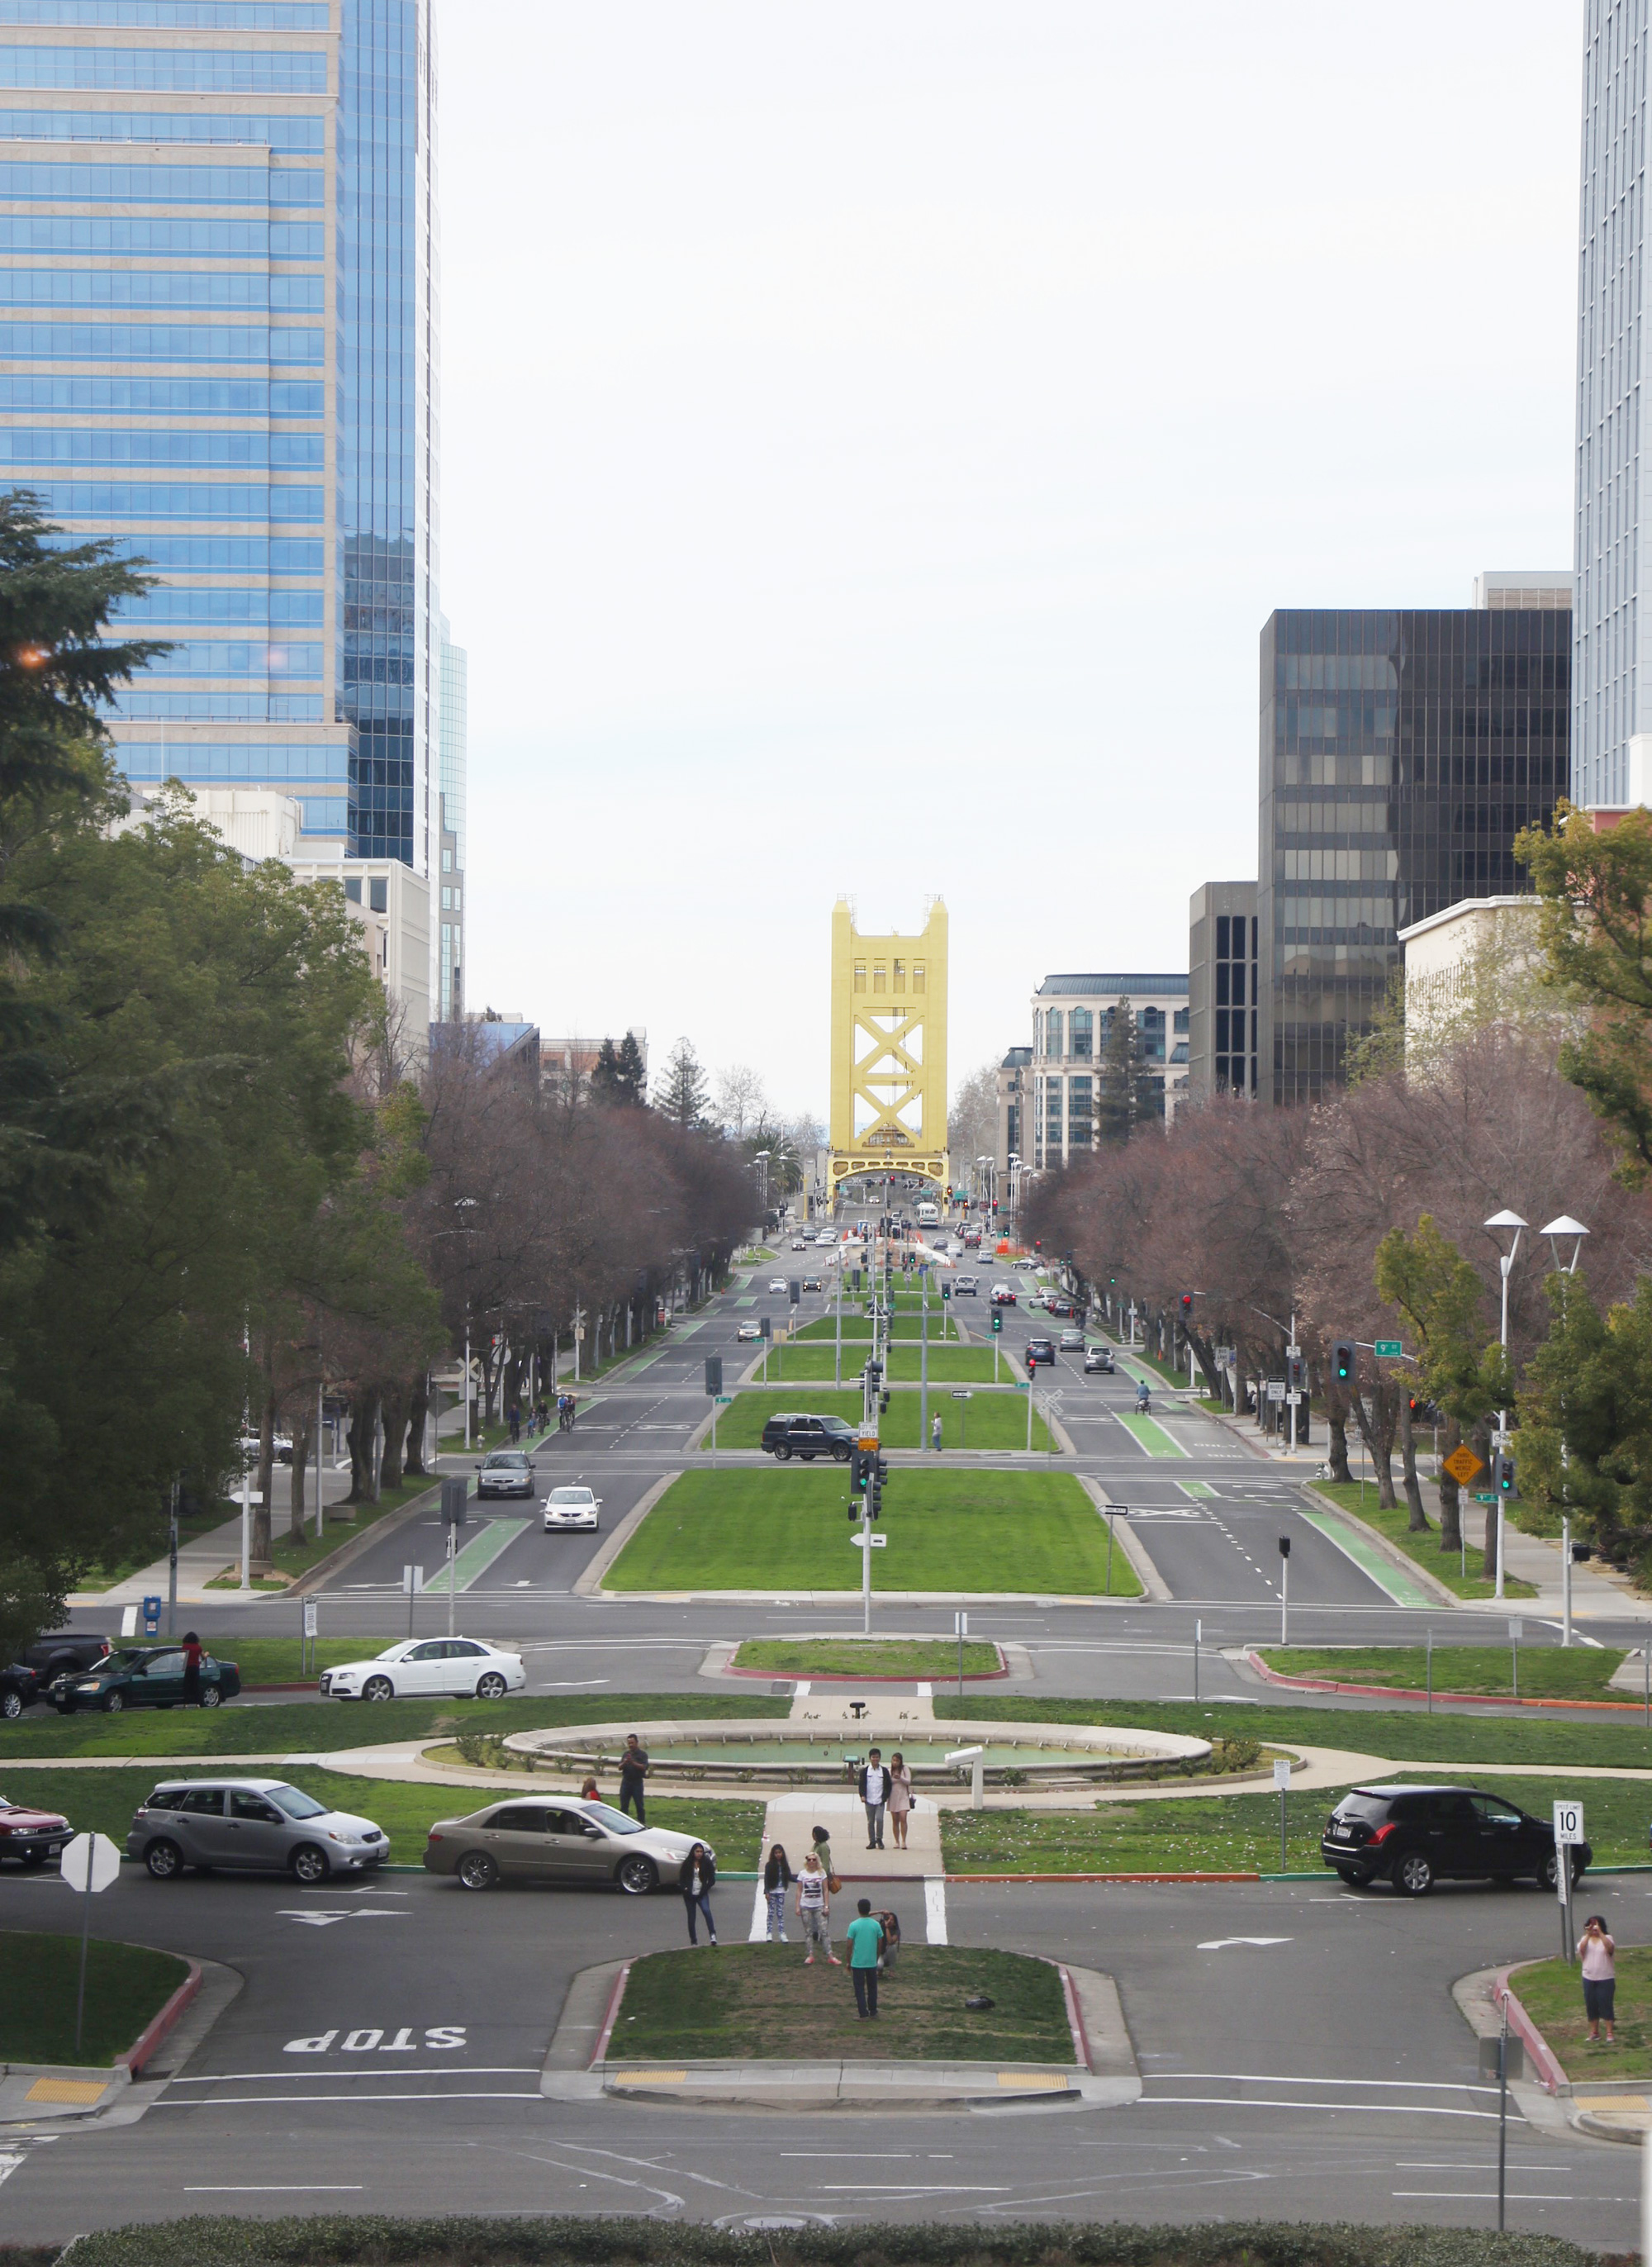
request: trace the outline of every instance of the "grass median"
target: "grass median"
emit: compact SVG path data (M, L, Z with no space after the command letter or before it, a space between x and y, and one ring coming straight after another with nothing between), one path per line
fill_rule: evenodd
M1276 1872L1281 1868L1280 1804L1276 1791L1122 1801L1103 1800L1085 1812L949 1810L942 1814L943 1848L947 1872L1143 1873L1199 1871ZM1588 1837L1597 1866L1645 1862L1652 1789L1634 1782L1499 1776L1487 1784L1533 1816L1547 1821L1555 1798L1582 1796ZM1314 1871L1321 1867L1320 1833L1344 1787L1336 1786L1286 1795L1286 1870ZM1380 1784L1393 1774L1384 1772L1358 1783ZM1450 1776L1473 1784L1472 1772Z
M497 1787L373 1779L306 1764L260 1766L255 1776L275 1778L300 1787L330 1807L366 1817L386 1831L391 1863L420 1863L429 1825L438 1819L466 1816L493 1801L532 1798L534 1783L526 1778L519 1787ZM104 1832L123 1850L135 1811L159 1780L220 1775L200 1770L128 1766L29 1772L26 1798L67 1816L76 1830ZM764 1814L764 1803L650 1794L647 1804L649 1823L709 1838L721 1867L750 1870L757 1863Z
M1515 1970L1509 1983L1572 2082L1652 2078L1652 1948L1619 1948L1616 1950L1615 2043L1590 2043L1579 1969L1554 1958ZM1577 1910L1580 1934L1588 1897L1584 1889Z
M852 1677L857 1676L931 1680L957 1676L961 1652L954 1640L921 1640L890 1639L824 1638L813 1640L747 1640L738 1647L731 1667L803 1677ZM965 1640L961 1649L963 1674L981 1676L998 1674L1001 1665L996 1644Z
M1425 1532L1414 1533L1409 1528L1409 1511L1403 1500L1389 1508L1379 1506L1375 1483L1317 1481L1313 1493L1371 1527L1454 1594L1465 1599L1486 1599L1495 1596L1495 1584L1477 1573L1482 1555L1471 1541L1465 1562L1462 1553L1441 1550L1438 1528L1431 1524ZM1510 1598L1529 1598L1538 1595L1534 1585L1509 1576L1505 1581L1505 1595ZM1469 1507L1465 1506L1465 1519L1470 1519Z
M694 1950L651 1954L632 1964L609 2051L610 2060L957 2060L1073 2064L1074 2055L1058 1971L1050 1963L1006 1952L903 1943L895 1964L880 1977L877 2023L859 2021L849 1969L817 1961L808 1969L793 1918L789 1947L724 1943L715 1956ZM839 1897L832 1915L833 1939L839 1944L854 1901ZM987 2009L971 2012L964 2002L978 1993L990 2000Z
M835 1349L830 1343L793 1341L772 1348L768 1359L768 1383L831 1382L836 1371ZM927 1368L930 1384L990 1384L994 1378L994 1354L990 1346L932 1345L928 1350ZM888 1382L915 1384L919 1381L922 1347L902 1338L888 1348ZM999 1366L999 1382L1009 1382L1009 1365L1006 1361ZM844 1359L847 1367L851 1359L846 1344Z
M188 1963L165 1952L92 1939L88 1943L84 2021L79 2053L76 2053L76 2011L79 1988L80 1946L78 1933L8 1933L0 1935L0 2061L105 2067L134 2045L172 1993L187 1979Z
M930 1392L928 1419L941 1418L943 1449L1025 1449L1027 1443L1027 1396L1009 1389L1006 1368L1005 1387L998 1392L973 1389L969 1402L954 1400L950 1387ZM838 1415L850 1424L859 1423L863 1405L859 1390L802 1388L777 1398L775 1391L748 1390L735 1396L729 1408L718 1412L717 1444L720 1450L759 1447L764 1420L780 1412ZM882 1447L898 1449L928 1448L930 1441L920 1423L920 1394L911 1388L895 1388L877 1423ZM1031 1443L1035 1450L1048 1450L1051 1443L1045 1421L1034 1411ZM708 1432L700 1447L709 1455L712 1442Z
M125 1711L118 1716L80 1713L65 1718L35 1713L0 1727L0 1768L9 1757L280 1755L319 1752L470 1730L502 1733L573 1724L786 1715L790 1703L748 1690L738 1693L616 1694L610 1692L513 1698L500 1701L434 1698L376 1703L277 1703L249 1708L230 1704L216 1710Z
M946 1314L939 1302L932 1302L927 1336L932 1348L945 1340L957 1342L959 1334L951 1318ZM794 1334L793 1343L835 1342L837 1326L835 1314L803 1324ZM852 1339L863 1346L873 1337L873 1319L860 1312L852 1315L846 1310L842 1320L842 1336L846 1346ZM892 1342L900 1345L922 1343L921 1316L910 1317L897 1311Z
M1255 1648L1269 1667L1283 1674L1424 1692L1430 1672L1425 1647L1359 1647L1289 1649L1271 1647ZM1518 1691L1520 1697L1578 1699L1617 1699L1634 1706L1632 1695L1610 1691L1610 1679L1626 1656L1622 1650L1541 1645L1519 1647ZM1474 1646L1436 1645L1432 1656L1433 1689L1495 1698L1514 1698L1514 1664L1510 1646Z
M933 1467L903 1470L890 1478L878 1532L888 1541L873 1555L874 1590L1102 1595L1107 1570L1107 1523L1077 1479L1064 1472L959 1471ZM846 1515L849 1494L844 1468L835 1465L731 1472L695 1471L675 1479L604 1578L609 1590L855 1590L860 1587L859 1557ZM1111 1595L1139 1596L1139 1584L1122 1549L1112 1555Z

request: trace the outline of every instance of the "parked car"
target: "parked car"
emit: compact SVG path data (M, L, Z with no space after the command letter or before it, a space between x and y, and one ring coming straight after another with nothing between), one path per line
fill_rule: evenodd
M537 1491L533 1461L527 1452L515 1448L493 1451L478 1465L477 1498L490 1496L531 1495Z
M630 1895L645 1895L662 1882L674 1888L679 1868L697 1840L713 1860L715 1852L709 1839L641 1824L600 1801L493 1801L463 1817L437 1820L429 1829L423 1864L433 1873L455 1876L466 1889L487 1890L505 1881L560 1882L577 1886L617 1885Z
M1083 1352L1085 1346L1085 1333L1081 1328L1069 1327L1061 1332L1058 1341L1058 1349L1062 1352Z
M39 1867L60 1852L72 1834L69 1820L64 1816L26 1803L16 1803L0 1797L0 1860L15 1858L26 1867Z
M436 1694L473 1695L481 1699L495 1699L526 1685L526 1674L520 1655L464 1637L400 1641L372 1658L323 1670L318 1684L323 1697L373 1702L411 1695Z
M567 1530L598 1530L601 1502L588 1486L559 1486L552 1490L544 1505L544 1530L548 1532Z
M978 1295L978 1281L975 1274L959 1274L954 1287L954 1295Z
M736 1343L745 1343L758 1340L762 1335L759 1324L754 1321L748 1320L741 1322L736 1330Z
M1085 1349L1084 1369L1085 1375L1099 1374L1115 1375L1115 1362L1112 1348L1105 1345L1090 1345Z
M140 1706L169 1707L184 1705L185 1666L182 1650L167 1645L150 1647L125 1648L107 1654L84 1673L69 1672L56 1677L50 1689L51 1702L62 1714L95 1708L109 1713ZM201 1706L210 1708L238 1695L242 1687L237 1666L206 1654L201 1665Z
M216 1869L288 1872L302 1883L319 1883L333 1872L357 1873L378 1867L388 1857L388 1837L373 1821L328 1808L312 1796L277 1779L251 1778L162 1781L134 1814L126 1848L157 1880L176 1879L187 1865L204 1874Z
M1439 1879L1531 1879L1553 1891L1555 1885L1557 1858L1552 1824L1530 1816L1502 1796L1471 1787L1422 1785L1352 1789L1337 1803L1320 1842L1323 1861L1350 1886L1365 1887L1386 1878L1400 1894L1419 1897ZM1593 1855L1587 1844L1572 1852L1573 1880L1580 1878Z
M841 1418L832 1415L781 1412L770 1416L764 1423L759 1446L781 1463L795 1456L806 1462L825 1456L839 1463L847 1462L858 1438L857 1431Z
M990 1295L992 1303L1001 1305L1015 1305L1017 1302L1017 1292L1013 1286L1006 1282L994 1282Z
M0 1718L15 1720L27 1706L48 1699L51 1684L61 1676L85 1669L108 1654L111 1647L106 1635L64 1632L25 1648L19 1659L0 1669Z
M1056 1349L1053 1340L1046 1336L1034 1336L1027 1340L1024 1358L1029 1373L1040 1364L1053 1365L1056 1358Z
M1078 1310L1073 1301L1064 1294L1054 1293L1047 1295L1045 1302L1048 1310L1054 1317L1071 1318L1077 1317Z

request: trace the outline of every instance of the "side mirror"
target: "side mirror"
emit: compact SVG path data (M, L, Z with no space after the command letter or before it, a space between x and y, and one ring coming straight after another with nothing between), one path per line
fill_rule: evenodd
M587 1823L582 1830L585 1838L600 1839L603 1838L603 1830L596 1823Z

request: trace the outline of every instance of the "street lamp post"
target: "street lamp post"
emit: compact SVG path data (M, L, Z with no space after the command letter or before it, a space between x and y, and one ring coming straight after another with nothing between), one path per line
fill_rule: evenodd
M1562 1319L1566 1318L1565 1286L1577 1268L1583 1241L1590 1230L1570 1216L1562 1214L1546 1225L1540 1232L1549 1240L1556 1270L1562 1279ZM1571 1644L1573 1608L1572 1593L1573 1570L1569 1501L1563 1493L1562 1513L1562 1645L1568 1647ZM1561 1260L1560 1247L1561 1239L1570 1236L1574 1242L1569 1264ZM1568 1462L1562 1410L1561 1459L1563 1492L1567 1486L1565 1476Z
M1509 1288L1511 1272L1518 1251L1521 1235L1529 1224L1520 1216L1506 1208L1482 1223L1489 1230L1513 1231L1513 1241L1507 1254L1500 1254L1501 1298L1500 1345L1506 1358L1508 1340ZM1495 1596L1500 1600L1505 1596L1504 1543L1505 1517L1501 1491L1496 1491L1495 1510L1496 1514ZM1507 1411L1500 1408L1494 1452L1507 1452Z

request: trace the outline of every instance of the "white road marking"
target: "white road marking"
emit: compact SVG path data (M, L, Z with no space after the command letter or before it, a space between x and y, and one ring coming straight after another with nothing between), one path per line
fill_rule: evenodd
M405 2104L428 2101L438 2104L462 2099L515 2099L537 2102L544 2099L536 2089L453 2091L422 2095L402 2093L366 2094L358 2093L281 2096L245 2096L225 2095L216 2098L210 2106L216 2108L250 2106L287 2106L294 2103L379 2102ZM164 2099L152 2108L198 2108L208 2105Z
M357 1918L407 1918L407 1914L388 1908L359 1907L339 1911L324 1911L279 1908L276 1917L291 1918L302 1924L323 1927L340 1922Z
M0 2183L4 2183L24 2162L26 2153L22 2151L0 2151Z
M1328 2115L1372 2114L1388 2116L1411 2114L1464 2118L1497 2122L1498 2111L1445 2108L1439 2105L1337 2102L1305 2102L1302 2101L1167 2095L1143 2095L1137 2106L1214 2106L1233 2110L1258 2108L1290 2108L1296 2110L1316 2109Z
M754 1906L749 1933L749 1942L756 1943L766 1941L768 1933L768 1920L766 1895L761 1876L754 1885Z
M1224 1939L1202 1941L1195 1948L1204 1950L1213 1950L1236 1946L1246 1946L1265 1948L1288 1943L1293 1940L1288 1937L1268 1937L1237 1936Z
M254 2184L224 2185L186 2184L183 2192L235 2194L257 2193L308 2193L362 2192L364 2183L337 2183L333 2184Z
M303 2082L311 2078L309 2069L244 2073L214 2073L171 2080L172 2085L199 2087L255 2081ZM401 2066L392 2074L397 2078L432 2074L494 2075L513 2074L535 2075L540 2065L428 2065ZM382 2076L385 2074L369 2065L357 2070L328 2068L325 2075L330 2080Z
M1497 2191L1392 2191L1395 2198L1479 2200L1492 2201L1496 2199ZM1575 2197L1545 2192L1529 2193L1508 2192L1507 2200L1511 2202L1526 2201L1575 2201Z
M1222 2073L1179 2071L1151 2074L1161 2080L1278 2084L1365 2088L1378 2087L1417 2091L1464 2091L1494 2095L1499 2091L1495 2086L1466 2082L1424 2081L1361 2078L1297 2076L1280 2073Z
M933 1876L925 1878L925 1894L926 1942L943 1946L948 1942L945 1876Z

